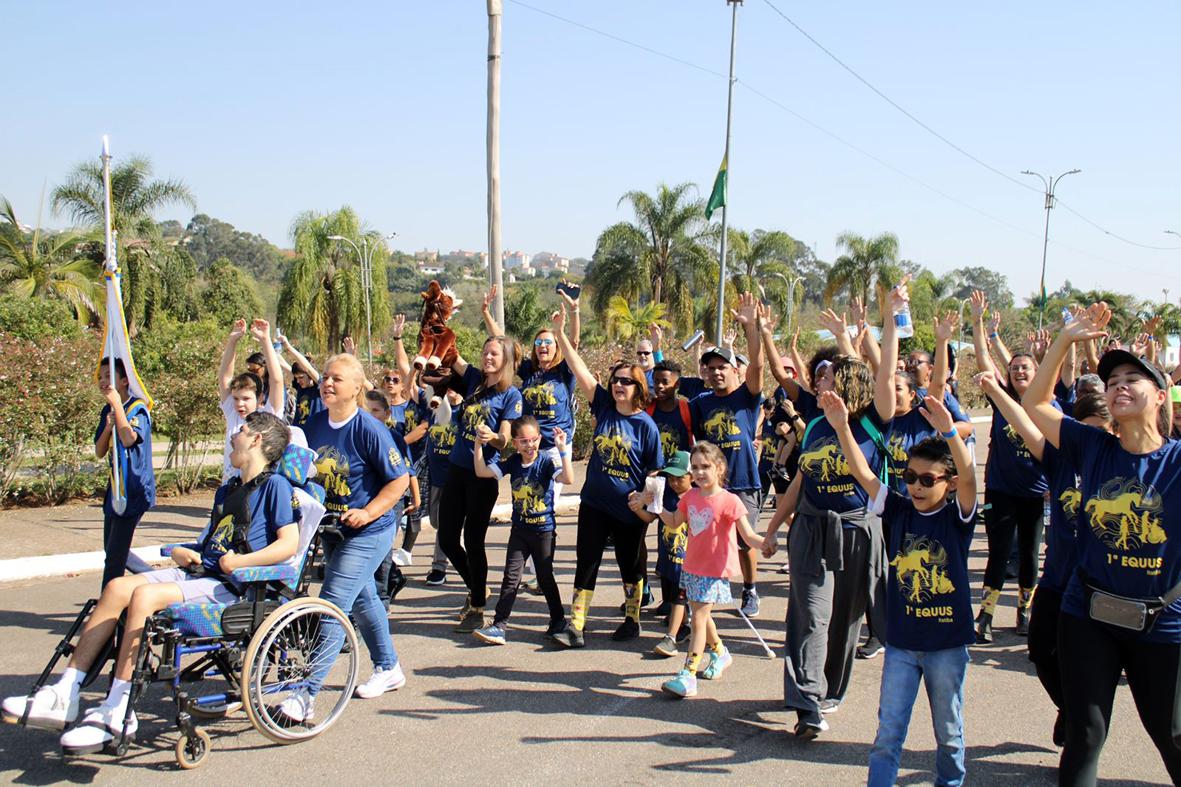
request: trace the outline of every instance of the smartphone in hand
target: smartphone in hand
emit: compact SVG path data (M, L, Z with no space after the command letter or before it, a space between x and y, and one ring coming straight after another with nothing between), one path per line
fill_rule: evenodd
M555 292L565 293L568 296L573 300L577 301L579 299L581 291L581 285L576 283L570 283L563 281L557 284L555 288Z

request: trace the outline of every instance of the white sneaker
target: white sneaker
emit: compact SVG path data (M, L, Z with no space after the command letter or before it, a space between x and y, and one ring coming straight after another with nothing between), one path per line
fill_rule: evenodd
M25 712L27 704L29 707L27 725L33 727L58 730L77 719L79 710L79 698L76 692L69 696L56 686L45 686L33 696L14 696L3 699L2 708L3 722L17 724Z
M306 724L314 719L314 699L305 688L297 688L278 705L278 712L292 721Z
M410 566L412 563L412 557L411 553L404 549L394 549L392 553L392 560L394 564L400 567Z
M355 694L358 698L375 698L389 691L398 689L405 685L406 678L400 663L388 669L376 669L368 681L356 687Z
M72 728L63 733L60 739L60 744L66 754L87 754L100 751L109 743L116 739L122 732L125 707L121 706L114 707L102 704L87 712L79 725ZM138 719L133 711L127 723L127 736L129 740L133 739L138 729Z

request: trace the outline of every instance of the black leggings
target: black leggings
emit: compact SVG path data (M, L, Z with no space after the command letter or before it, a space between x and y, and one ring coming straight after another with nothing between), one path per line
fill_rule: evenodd
M1060 711L1063 707L1062 690L1062 675L1059 661L1058 642L1058 630L1062 595L1059 591L1039 586L1032 600L1027 641L1029 660L1034 663L1037 676L1048 695Z
M540 532L514 527L510 533L507 548L506 564L494 619L495 624L502 625L508 621L517 596L522 572L526 559L532 557L537 580L546 600L549 613L551 630L556 630L565 620L565 612L553 571L553 561L556 548L556 531Z
M485 541L492 511L500 489L497 479L478 478L473 470L451 464L443 493L440 508L438 537L440 546L469 589L472 607L483 608L486 601L488 566Z
M103 542L105 551L104 570L102 580L102 588L106 586L111 580L124 575L135 530L142 516L127 517L112 514L104 516Z
M1098 760L1109 729L1112 707L1121 672L1125 674L1142 724L1157 748L1174 783L1181 784L1181 722L1178 673L1181 662L1181 644L1144 643L1135 634L1063 612L1059 618L1058 639L1066 722L1066 739L1060 762L1059 781L1060 785L1092 785L1096 783Z
M584 502L579 509L577 524L576 565L574 588L581 590L594 590L608 535L612 536L617 564L624 584L633 585L644 578L645 562L641 548L646 530L643 522L633 515L630 521L623 521Z
M1033 588L1036 582L1038 557L1043 525L1044 501L1042 497L1019 497L988 489L985 495L986 510L985 519L988 547L988 557L984 575L984 586L999 591L1004 585L1006 565L1011 551L1014 533L1017 539L1019 564L1018 583L1020 588Z

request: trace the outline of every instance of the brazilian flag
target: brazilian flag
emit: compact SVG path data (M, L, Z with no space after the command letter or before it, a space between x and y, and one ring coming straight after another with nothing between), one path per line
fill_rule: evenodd
M709 221L713 213L717 208L726 206L727 175L728 165L728 157L724 157L714 182L713 187L705 208L705 217Z

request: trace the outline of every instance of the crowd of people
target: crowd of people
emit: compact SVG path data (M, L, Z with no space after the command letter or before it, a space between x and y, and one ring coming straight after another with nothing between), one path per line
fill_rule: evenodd
M404 586L425 515L437 535L426 585L441 586L454 571L468 591L454 630L495 646L509 642L511 613L520 588L543 595L550 613L546 636L562 648L582 648L604 553L613 549L624 596L614 642L641 636L641 609L655 602L649 583L655 570L666 627L653 652L685 661L660 688L671 698L695 697L699 679L718 680L733 661L711 617L716 606L734 604L747 619L759 615L758 559L774 556L785 528L789 578L783 703L795 713L794 735L809 740L824 734L849 689L856 660L884 654L877 734L867 763L870 785L893 785L920 683L926 688L937 743L936 784L957 785L965 781L964 686L971 646L992 644L1008 566L1016 559L1016 634L1026 637L1038 678L1059 712L1047 731L1061 750L1060 783L1094 784L1119 679L1125 675L1141 720L1175 782L1181 783L1178 676L1181 665L1181 531L1181 461L1179 389L1157 363L1148 333L1123 346L1109 335L1110 311L1101 303L1066 314L1057 334L1032 333L1026 347L1010 352L981 291L970 299L978 385L992 407L982 497L977 492L974 425L959 403L951 344L959 314L936 315L933 347L899 355L899 328L907 325L908 294L906 281L889 292L879 343L856 302L853 325L831 310L821 316L834 341L804 359L793 340L786 358L775 344L775 315L752 295L742 295L731 315L736 334L728 345L696 348L697 370L664 357L660 329L606 369L591 369L579 352L579 299L563 290L561 307L524 349L497 324L483 301L487 337L477 359L456 358L443 382L405 352L405 318L395 320L391 363L371 382L351 343L317 365L261 320L236 322L228 337L217 380L225 427L224 479L199 548L174 551L177 568L124 576L133 529L154 501L149 412L130 392L126 370L104 361L98 384L106 401L95 435L96 454L107 457L116 439L126 455L121 513L104 501L104 590L63 675L34 696L5 699L3 718L61 730L66 751L91 751L112 737L126 707L131 656L146 617L176 601L221 599L233 568L286 560L297 548L290 487L269 471L290 440L315 450L317 476L344 535L325 544L322 596L352 614L374 668L355 694L370 699L406 684L387 620L390 602ZM572 449L579 390L590 409L590 452L578 504L573 591L566 606L554 573L559 495L574 479ZM126 627L109 696L76 726L81 682L124 610ZM503 478L511 487L511 528L494 611L489 610L487 534ZM967 562L978 518L983 518L989 556L975 613ZM309 719L316 680L284 701L282 711L296 723ZM259 345L237 374L238 345L249 334ZM647 536L656 522L657 558L650 560ZM339 651L346 637L337 629L324 646ZM760 536L760 520L773 492L773 510ZM730 578L742 577L741 597L732 598Z

